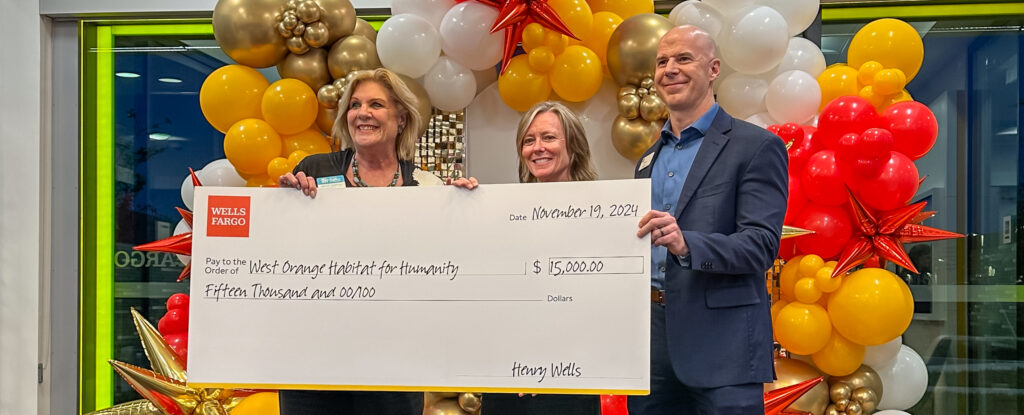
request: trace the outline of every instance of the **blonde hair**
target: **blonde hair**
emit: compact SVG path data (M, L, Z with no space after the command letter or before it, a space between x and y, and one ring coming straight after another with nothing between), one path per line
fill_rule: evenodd
M399 119L399 130L395 145L397 157L401 160L412 161L415 154L415 146L420 128L424 121L417 110L418 100L416 96L400 78L396 73L384 68L378 68L371 70L363 70L355 72L350 79L343 95L339 100L339 110L333 128L333 138L339 142L339 148L343 150L353 148L353 141L349 133L349 126L347 120L347 113L353 92L359 84L365 81L377 82L388 90L390 100L396 105Z
M526 162L522 156L522 149L527 130L538 114L549 112L555 114L561 123L566 139L566 147L570 161L570 180L575 181L589 181L597 179L597 174L591 162L591 155L588 142L582 124L576 115L561 103L550 101L545 101L534 105L521 118L518 125L516 138L517 154L519 162L519 177L521 183L538 182L537 178L530 172Z

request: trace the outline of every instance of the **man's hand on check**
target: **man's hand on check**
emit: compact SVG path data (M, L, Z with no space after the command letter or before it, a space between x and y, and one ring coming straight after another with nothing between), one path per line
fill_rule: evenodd
M689 253L689 249L674 216L666 212L651 210L640 219L639 226L638 237L643 237L649 234L653 245L660 246L664 246L673 254L679 256L685 255Z

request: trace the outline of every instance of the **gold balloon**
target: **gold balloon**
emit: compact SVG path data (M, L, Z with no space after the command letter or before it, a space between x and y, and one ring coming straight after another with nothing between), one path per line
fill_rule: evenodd
M303 36L303 38L310 47L317 48L327 45L329 35L327 26L322 22L318 21L308 25Z
M859 403L865 413L872 413L875 411L878 401L877 394L872 390L865 387L854 389L851 395L850 399Z
M283 78L290 78L297 79L304 82L311 87L314 91L318 91L321 86L331 82L327 64L327 51L319 48L314 48L303 54L289 54L277 67L278 73Z
M654 88L654 82L653 78L645 78L640 82L640 87L645 88L649 90Z
M846 411L847 408L850 403L851 402L847 399L840 399L833 402L833 405L834 403L836 409L840 411Z
M639 104L639 113L642 118L648 121L657 121L666 119L667 108L664 102L656 94L649 94L642 97Z
M632 85L625 85L620 88L617 94L617 97L621 98L625 95L636 95L636 93L637 87L636 87Z
M318 106L318 114L315 122L318 128L323 132L328 135L328 141L332 141L331 137L333 133L333 127L338 114L338 110L334 108L329 108L322 106Z
M799 383L822 375L819 371L807 363L787 358L776 358L774 362L777 378L775 382L765 384L765 392ZM820 414L824 412L829 405L829 390L825 382L821 382L787 408L793 411L800 411Z
M305 24L300 23L292 30L292 34L295 36L302 36L305 32L306 28Z
M353 30L352 35L359 35L365 37L371 41L375 43L377 35L376 30L365 20L361 18L357 18L356 21L355 26Z
M304 54L310 50L309 46L305 42L301 36L297 36L286 39L286 45L288 49L292 54L288 56L296 55L300 55Z
M652 122L641 119L630 120L621 116L617 116L612 126L611 137L613 145L620 155L632 161L637 161L650 146L656 141L659 136L663 123L657 122Z
M469 412L465 411L461 408L456 400L452 399L442 399L430 405L426 405L422 413L424 415L469 415Z
M298 27L300 22L298 18L295 14L290 12L287 12L282 15L281 23L287 30L291 31Z
M625 20L616 28L609 39L607 54L608 69L615 81L620 85L630 84L640 85L644 78L654 78L655 58L659 41L664 34L674 26L664 17L653 13L637 14Z
M625 118L631 120L638 118L640 114L639 112L639 108L641 100L636 94L628 94L626 95L621 95L618 100L618 110L620 115Z
M426 130L432 116L433 108L427 92L424 87L415 80L403 74L398 74L401 79L417 98L417 112L421 115L422 123L418 135L422 136Z
M848 384L853 391L865 387L871 389L876 395L879 401L882 397L884 392L881 380L878 374L871 367L862 364L855 372L849 375L830 379L831 383L842 382Z
M863 410L861 406L861 405L856 402L850 402L847 407L845 412L849 415L861 415L863 414Z
M329 38L326 44L330 44L341 38L350 34L355 26L356 14L354 9L349 0L317 0L323 12L320 17L320 21L324 22L327 26L329 33Z
M461 408L466 411L476 413L474 412L479 412L482 406L482 397L480 394L472 393L461 393L458 398L458 403Z
M640 87L642 88L637 88L636 93L638 96L643 97L648 95L649 93L650 92L648 88L646 88Z
M288 51L283 38L278 34L275 25L281 2L277 0L218 0L213 13L214 35L222 50L232 59L241 64L256 68L271 67L285 57Z
M311 0L307 0L297 5L295 9L295 15L304 23L311 23L320 19L321 15L321 9L315 1Z
M832 402L836 402L840 400L847 399L851 399L851 388L847 384L839 382L831 385L829 391L829 396Z
M374 69L382 66L377 53L375 44L365 37L357 35L350 35L339 41L334 43L328 54L328 66L331 76L336 79L341 78L354 71L368 69Z
M824 413L824 415L839 415L840 412L836 409L835 405L831 404L829 405L828 405Z
M317 99L320 106L330 108L337 108L339 100L341 96L341 91L334 84L327 84L322 86L317 93Z
M283 22L279 22L278 24L277 22L276 28L278 32L283 38L287 39L292 37L293 35L290 29L287 28Z

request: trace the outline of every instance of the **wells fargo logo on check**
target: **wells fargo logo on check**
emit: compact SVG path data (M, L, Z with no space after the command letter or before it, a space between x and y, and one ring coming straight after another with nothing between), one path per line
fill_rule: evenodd
M206 235L213 237L249 237L250 196L231 196L209 195L208 204L208 218Z
M193 238L189 351L189 383L197 387L411 391L453 391L612 394L646 394L649 389L650 241L635 237L640 216L650 209L649 179L545 184L483 185L472 191L450 187L321 189L314 200L293 189L272 189L197 187Z

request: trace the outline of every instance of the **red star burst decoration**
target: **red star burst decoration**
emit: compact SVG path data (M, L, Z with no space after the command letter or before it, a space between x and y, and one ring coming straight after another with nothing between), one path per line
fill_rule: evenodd
M851 209L853 214L855 235L846 245L832 274L833 278L840 275L876 256L880 258L879 262L884 263L881 259L892 261L898 265L915 273L919 272L909 258L903 246L904 243L921 242L955 238L964 236L960 234L920 225L922 221L933 216L936 212L922 210L927 202L921 202L877 214L877 218L860 203L852 192L848 191Z
M509 61L513 56L517 45L522 36L523 30L528 23L537 22L546 28L574 39L579 40L571 31L547 2L549 0L476 0L481 3L499 9L499 14L490 32L495 33L501 30L505 30L501 72L504 73Z
M765 415L795 414L799 412L784 411L786 408L823 380L823 377L819 376L793 385L769 391L764 393L764 397Z
M192 239L192 232L187 232L181 234L172 236L168 238L134 246L133 250L157 252L165 252L183 255L191 255ZM189 226L191 228L193 224L193 216L192 212L185 209L176 207L177 211ZM177 281L180 282L190 277L191 269L191 262L189 262L179 275ZM192 168L188 168L192 179L193 185L197 187L202 185Z

